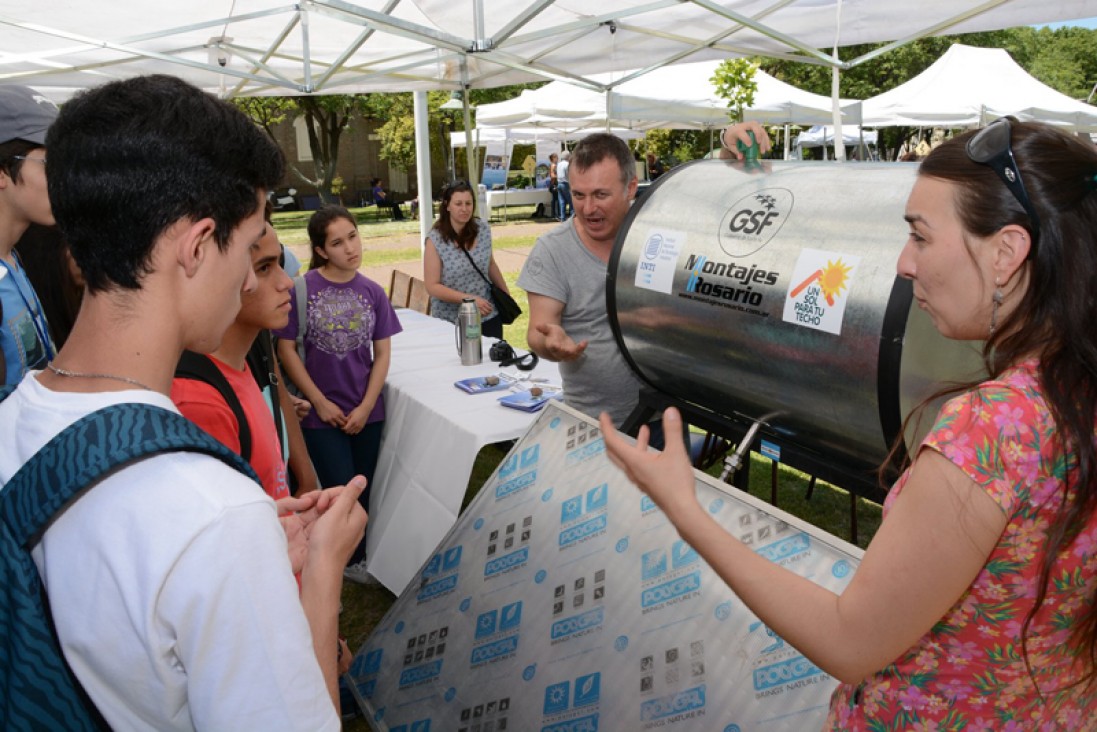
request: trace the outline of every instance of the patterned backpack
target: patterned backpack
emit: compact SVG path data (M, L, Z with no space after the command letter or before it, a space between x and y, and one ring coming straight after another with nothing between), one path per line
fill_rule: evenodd
M145 404L128 403L111 406L87 415L58 434L17 471L0 490L0 719L5 730L91 730L108 728L66 663L54 630L46 594L31 553L52 520L106 474L118 468L156 454L175 451L199 452L218 458L254 480L258 480L249 465L188 420L171 411ZM14 390L11 386L0 388L0 402Z

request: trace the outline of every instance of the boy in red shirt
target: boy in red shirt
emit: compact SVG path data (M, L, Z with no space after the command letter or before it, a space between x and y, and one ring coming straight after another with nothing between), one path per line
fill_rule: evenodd
M280 266L281 246L269 221L264 235L252 249L252 263L258 282L256 291L242 294L240 311L218 348L207 357L221 374L235 395L248 423L245 434L250 433L250 455L243 449L240 424L235 413L215 386L198 379L175 377L170 396L182 413L231 450L248 458L268 494L277 501L290 495L280 438L271 410L247 364L248 351L264 329L284 327L288 319L293 287L292 281ZM287 431L291 431L297 424L287 424Z

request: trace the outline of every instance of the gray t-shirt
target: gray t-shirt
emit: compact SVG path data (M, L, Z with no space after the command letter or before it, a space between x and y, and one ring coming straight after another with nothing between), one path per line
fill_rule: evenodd
M561 160L557 165L557 174L558 184L560 183L569 184L569 170L570 164L568 160Z
M573 221L567 221L539 238L518 279L518 285L529 292L549 297L563 303L562 326L575 343L589 339L589 345L579 359L558 364L563 380L565 403L594 418L606 410L618 427L637 405L641 383L627 365L616 344L608 321L605 287L607 265L593 255L581 242L575 230Z

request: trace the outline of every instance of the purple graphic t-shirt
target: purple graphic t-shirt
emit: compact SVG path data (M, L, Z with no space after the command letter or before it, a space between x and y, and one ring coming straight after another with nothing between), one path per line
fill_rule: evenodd
M389 338L403 329L383 289L376 283L359 273L347 283L331 282L323 277L317 269L304 274L307 292L307 329L305 337L305 365L310 377L326 397L347 413L360 404L366 390L373 362L372 342ZM300 316L294 299L287 327L274 332L276 337L291 340L296 338ZM385 419L383 396L379 398L367 421L371 423ZM304 428L321 428L326 426L312 410L301 423Z

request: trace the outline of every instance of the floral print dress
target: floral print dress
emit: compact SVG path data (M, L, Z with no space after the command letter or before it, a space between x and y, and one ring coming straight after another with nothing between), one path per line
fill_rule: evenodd
M1060 503L1068 463L1059 450L1055 424L1039 388L1036 360L1029 360L949 402L943 408L922 447L940 452L990 495L1008 517L1008 523L987 562L967 592L923 638L889 666L855 686L843 684L833 694L826 730L953 730L967 732L1029 730L1097 730L1097 691L1070 684L1079 678L1069 634L1086 607L1086 595L1097 581L1097 518L1092 517L1077 538L1057 557L1044 603L1027 630L1028 668L1021 650L1021 627L1034 601L1048 531ZM899 479L884 505L885 515L908 479L909 472Z

